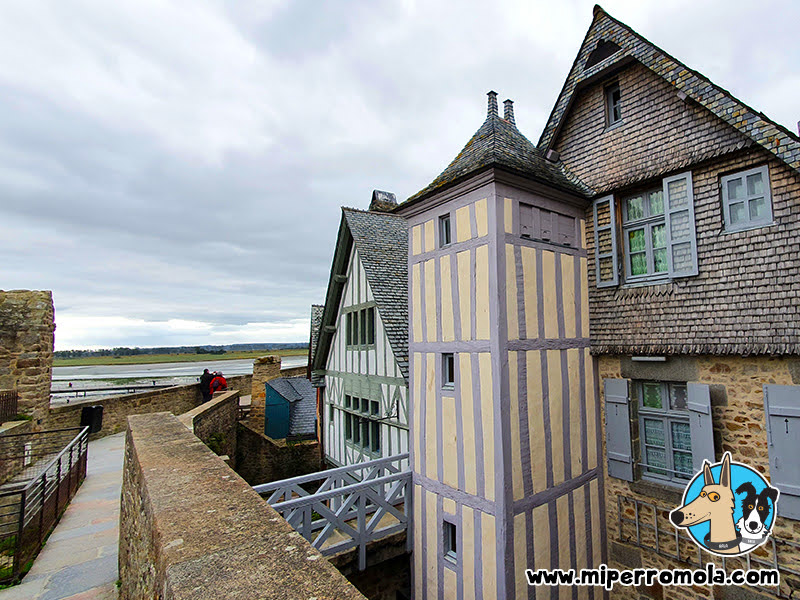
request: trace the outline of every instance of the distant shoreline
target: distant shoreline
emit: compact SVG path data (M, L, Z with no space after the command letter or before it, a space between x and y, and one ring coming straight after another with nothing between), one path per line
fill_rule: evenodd
M230 351L223 354L200 354L194 353L172 354L145 354L118 356L95 356L59 359L54 359L53 367L80 366L118 365L192 362L201 362L245 359L268 355L293 356L307 355L308 349L299 349L260 350L252 351Z

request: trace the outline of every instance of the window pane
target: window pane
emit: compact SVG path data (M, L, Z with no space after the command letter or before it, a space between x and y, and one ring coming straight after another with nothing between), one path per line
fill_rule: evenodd
M667 467L666 460L666 453L663 449L651 448L646 448L645 462L653 467L660 467L665 468ZM648 472L666 476L668 474L666 471L656 468L647 468Z
M345 417L345 438L349 441L352 437L352 415L346 412Z
M665 447L664 422L656 419L644 419L645 439L645 444L663 447Z
M759 195L763 194L763 181L761 173L757 173L747 177L747 192L748 196Z
M683 384L669 384L670 398L670 405L673 410L687 410L687 387Z
M672 447L676 450L684 450L691 451L691 440L690 427L688 423L680 422L671 422L672 438Z
M647 262L645 253L639 253L631 256L631 274L635 276L636 275L643 275L647 274Z
M373 421L371 424L372 431L371 432L371 450L374 452L380 452L380 423Z
M675 477L682 479L690 479L694 471L692 457L691 453L681 452L676 451L673 452L674 466L675 471L678 471Z
M352 313L348 312L346 315L346 344L351 346L352 342Z
M746 220L745 211L745 206L743 202L739 202L730 205L730 216L731 224L737 224L742 222Z
M374 344L375 340L375 307L367 309L368 324L367 322L367 344Z
M367 399L361 399L361 412L368 413L369 411L369 402L371 402Z
M651 228L652 246L654 248L666 248L666 232L665 225L661 224L659 225L655 225Z
M661 385L658 383L642 383L643 397L643 406L650 408L660 409L663 407L662 400Z
M352 400L351 396L347 395L345 395L345 400L344 402L345 408L351 408L352 404Z
M644 211L643 196L636 196L631 198L626 201L627 207L627 220L633 220L644 218Z
M743 183L741 178L737 179L729 180L727 184L728 196L729 200L741 199L744 195Z
M370 439L370 421L366 419L361 419L362 437L362 446L367 449L370 445L369 437Z
M667 250L665 249L654 250L654 272L658 273L662 272L666 272L668 269L668 263Z
M644 229L636 229L628 232L629 242L629 249L631 253L644 251L646 248L645 234Z
M664 214L663 189L658 191L649 193L650 203L650 215L652 216Z
M371 404L370 413L373 415L378 415L380 411L379 407L379 403L376 401L372 401Z
M754 199L749 202L749 211L751 220L761 220L767 218L767 208L765 199L763 197Z
M356 443L360 443L360 437L361 439L360 432L361 431L360 424L360 420L358 417L352 416L353 428L353 441Z
M367 343L367 324L366 313L367 311L362 309L360 312L360 342L363 346Z

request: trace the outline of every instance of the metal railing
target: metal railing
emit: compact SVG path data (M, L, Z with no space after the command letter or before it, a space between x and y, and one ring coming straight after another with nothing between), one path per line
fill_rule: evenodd
M263 496L286 520L299 533L326 557L357 548L359 569L365 570L367 547L370 543L396 533L406 531L406 550L411 551L411 537L408 533L411 510L411 475L407 453L275 482L254 486L254 490Z
M10 461L18 462L23 467L0 488L0 583L7 583L16 581L27 572L51 530L85 478L88 449L88 428L84 427L3 437L4 449L9 452ZM54 447L60 443L60 450ZM18 447L22 454L16 454Z
M18 392L15 390L2 390L0 393L0 423L15 418L18 413Z
M800 590L800 543L772 535L765 545L744 556L739 557L715 559L705 555L689 536L675 528L669 521L669 512L673 509L625 496L617 496L618 520L618 541L650 551L679 562L702 567L705 562L722 563L722 570L763 568L776 569L781 573L780 587L751 586L781 598L796 598L795 591Z

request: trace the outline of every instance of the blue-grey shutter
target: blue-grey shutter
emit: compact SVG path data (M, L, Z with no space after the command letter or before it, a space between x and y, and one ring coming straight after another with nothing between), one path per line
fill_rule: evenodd
M780 491L778 502L778 515L792 519L800 519L800 460L798 456L800 449L800 386L764 385L764 393L770 467L769 476L771 485Z
M628 381L623 379L604 379L604 387L606 426L606 448L608 471L610 476L629 481L633 481L633 466L630 427L630 418L628 388Z
M687 383L688 393L687 406L690 412L690 427L693 467L695 472L702 470L704 459L712 464L716 462L709 386L705 384L693 383Z
M668 264L670 276L675 277L693 276L698 274L698 267L692 181L691 172L665 178L663 184Z
M594 242L596 273L596 284L598 288L618 285L618 266L616 220L614 200L613 196L607 196L594 201L593 207L594 223Z

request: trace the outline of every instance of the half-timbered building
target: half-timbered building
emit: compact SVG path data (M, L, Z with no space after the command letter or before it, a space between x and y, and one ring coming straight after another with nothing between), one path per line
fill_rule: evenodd
M325 460L332 465L341 466L408 452L407 383L407 237L405 219L385 212L397 206L393 194L375 191L369 211L343 208L327 292L312 363L312 381L321 389L322 435Z

